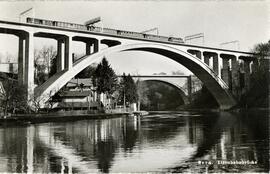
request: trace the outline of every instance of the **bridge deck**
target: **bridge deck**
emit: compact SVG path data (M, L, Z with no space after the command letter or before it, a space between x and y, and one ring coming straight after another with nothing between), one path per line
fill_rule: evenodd
M21 26L39 28L50 29L54 30L67 31L77 33L82 33L95 35L104 36L108 36L117 38L121 38L133 40L144 41L152 42L163 43L171 45L176 45L190 47L201 49L207 49L215 51L220 51L245 54L252 56L254 54L250 52L231 50L218 48L195 45L192 45L184 43L175 42L171 41L167 41L154 39L152 39L156 37L161 38L168 38L170 37L163 36L159 36L147 34L144 35L148 36L155 36L150 38L140 37L135 37L131 35L125 35L114 33L106 33L101 31L103 30L98 31L90 30L92 31L77 28L77 29L74 28L54 26L41 24L26 23L22 23L10 21L6 21L0 20L0 27L1 29L1 24L7 24L17 26ZM136 32L130 31L118 30L114 31L119 31L127 33L132 33L139 34L143 35L143 33ZM15 30L18 27L14 27ZM108 29L110 30L114 30L115 29ZM76 24L79 25L81 24Z

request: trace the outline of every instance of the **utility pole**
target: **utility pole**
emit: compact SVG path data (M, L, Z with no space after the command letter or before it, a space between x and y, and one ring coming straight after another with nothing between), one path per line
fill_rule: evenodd
M204 33L196 33L198 34L189 35L184 37L184 41L186 42L187 41L196 39L201 38L202 38L202 44L204 45L205 40L204 39Z
M225 42L220 44L220 47L224 46L222 45L233 44L237 44L237 48L239 51L240 47L240 43L239 40L235 40L233 41Z
M22 16L26 14L31 11L32 11L32 16L34 19L35 15L35 11L33 7L30 8L24 11L19 14L19 22L22 22Z
M87 26L92 26L96 23L101 22L101 32L103 32L103 23L101 19L101 17L97 17L92 19L91 19L85 22L84 25Z
M158 32L155 34L158 35L159 35L159 32L157 27L150 29L140 32L144 34L147 33L154 31Z

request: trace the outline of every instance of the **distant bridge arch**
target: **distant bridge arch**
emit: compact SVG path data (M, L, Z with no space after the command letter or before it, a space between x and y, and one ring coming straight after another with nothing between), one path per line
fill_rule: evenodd
M161 44L149 43L139 43L137 44L119 45L102 50L91 55L88 55L82 58L78 61L74 63L70 69L61 71L56 74L43 84L35 89L35 95L41 99L41 105L45 103L49 98L59 90L72 78L77 74L88 66L95 62L101 61L104 56L106 57L111 54L124 51L142 51L155 53L169 58L181 64L187 68L197 76L205 85L213 95L219 104L221 109L227 109L235 105L236 103L229 91L229 88L225 82L206 64L191 54L173 47Z
M177 89L180 95L182 100L183 100L183 104L185 105L189 103L188 95L182 87L175 83L171 81L162 79L150 78L150 77L148 78L143 78L139 79L143 82L148 82L148 81L152 82L150 81L156 82L160 82L168 85L172 87Z

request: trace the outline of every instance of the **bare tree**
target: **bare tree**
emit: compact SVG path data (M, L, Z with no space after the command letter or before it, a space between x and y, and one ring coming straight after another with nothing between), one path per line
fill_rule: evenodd
M34 51L34 55L35 75L35 83L38 85L42 84L44 82L49 78L49 74L51 70L53 61L56 57L57 53L56 49L52 46L44 46L43 48L39 50L35 49Z
M5 92L3 95L3 101L4 115L7 115L8 111L9 113L22 112L26 112L28 108L27 102L27 98L26 91L27 89L25 85L22 85L18 84L18 82L12 79L8 79L2 82L5 90Z

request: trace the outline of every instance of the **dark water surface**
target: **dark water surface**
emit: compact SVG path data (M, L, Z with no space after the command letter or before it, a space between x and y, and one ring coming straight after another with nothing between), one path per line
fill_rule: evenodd
M74 122L34 124L22 126L0 126L0 172L46 172L68 173L119 172L207 172L269 172L269 131L268 112L243 113L239 114L225 112L213 113L201 113L179 112L180 113L150 115L143 117L133 117L98 120L87 120ZM219 164L220 161L231 162L245 162L250 164Z

